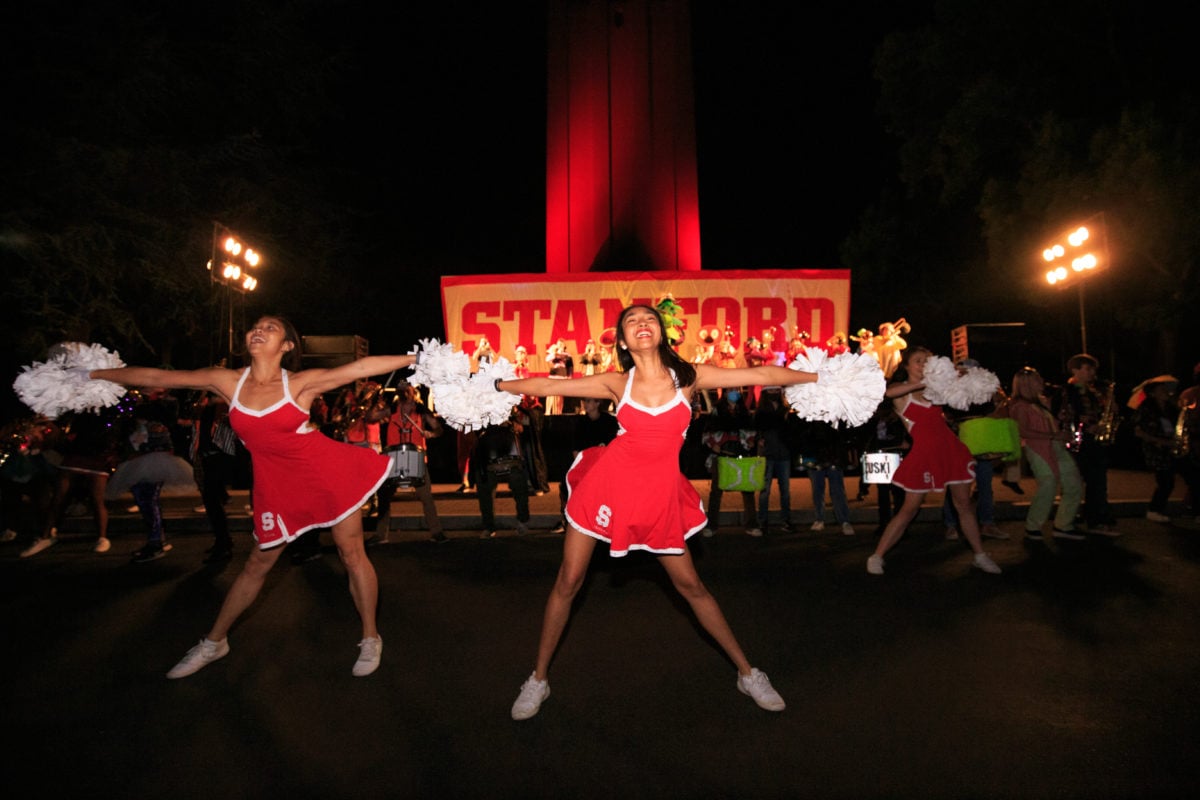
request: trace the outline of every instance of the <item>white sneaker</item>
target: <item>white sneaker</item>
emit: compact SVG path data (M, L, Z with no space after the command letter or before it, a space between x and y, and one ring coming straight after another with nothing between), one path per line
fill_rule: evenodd
M1159 512L1151 511L1147 511L1145 518L1149 521L1160 523L1166 523L1170 522L1170 517Z
M15 540L18 536L17 532L11 529L6 529L0 536L0 542L7 543Z
M712 538L716 532L714 530L706 526L702 531L702 535L706 538Z
M854 536L856 533L854 526L849 522L844 522L841 526L841 530L843 535L850 536Z
M746 530L746 535L757 538L763 536L763 531L757 527Z
M874 575L884 575L884 560L881 556L873 554L868 558L867 565L867 572Z
M57 543L57 537L53 535L38 538L19 554L19 557L24 558L30 557L38 554Z
M523 684L518 697L512 706L511 715L513 720L523 720L531 718L537 714L543 701L549 697L550 693L548 680L537 680L533 673Z
M381 637L369 637L362 640L357 644L360 650L358 658L352 667L352 674L357 677L362 677L372 674L379 666L381 661L382 643Z
M759 707L769 711L781 711L785 709L785 702L771 684L767 675L756 668L752 668L750 675L746 676L738 675L737 687L742 693L751 697Z
M825 526L824 522L821 520L817 520L810 526L810 531L815 532L821 532L824 530Z
M176 679L192 675L204 667L228 654L230 650L227 638L219 642L214 642L203 637L198 644L190 649L181 660L165 676L170 679Z
M973 558L973 566L980 569L985 572L991 574L1001 574L1001 569L987 553L980 552L975 554Z
M99 537L93 549L95 553L99 553L100 554L108 552L111 548L111 541L105 537Z

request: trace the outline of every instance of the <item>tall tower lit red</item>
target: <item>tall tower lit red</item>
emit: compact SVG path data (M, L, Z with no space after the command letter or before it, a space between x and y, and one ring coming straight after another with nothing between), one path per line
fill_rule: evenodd
M700 246L690 19L687 0L565 0L548 4L548 47L546 269L550 273L626 270L700 270Z

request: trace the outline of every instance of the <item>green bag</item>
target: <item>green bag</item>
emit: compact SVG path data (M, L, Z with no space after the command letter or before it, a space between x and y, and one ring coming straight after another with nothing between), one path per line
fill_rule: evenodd
M718 461L718 485L720 489L726 491L755 492L763 490L764 484L766 457L739 457L719 456Z

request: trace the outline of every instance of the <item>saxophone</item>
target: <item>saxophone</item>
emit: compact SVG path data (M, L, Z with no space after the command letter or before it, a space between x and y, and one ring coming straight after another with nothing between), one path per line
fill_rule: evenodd
M1114 399L1114 384L1110 382L1107 387L1102 414L1097 424L1095 436L1096 442L1103 446L1111 446L1115 440L1118 421L1116 417L1116 409Z

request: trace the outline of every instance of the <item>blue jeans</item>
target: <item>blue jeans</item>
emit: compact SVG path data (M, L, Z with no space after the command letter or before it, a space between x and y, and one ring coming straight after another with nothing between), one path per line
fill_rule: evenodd
M826 478L828 477L829 489L835 516L838 523L844 523L849 521L850 513L845 492L843 475L840 468L832 466L818 469L814 468L807 470L812 487L812 493L815 512L815 520L822 521L824 513L824 501Z
M767 459L765 468L764 487L759 496L759 507L757 515L760 528L766 530L768 523L769 503L772 480L777 482L779 489L782 522L783 526L790 526L791 520L790 491L791 458L782 459Z
M163 484L159 482L154 483L146 482L138 482L129 489L148 528L148 542L161 544L163 539L163 522L160 495Z
M980 525L993 525L995 521L995 513L993 489L994 467L994 462L990 460L977 460L975 470L977 494L977 519ZM950 493L946 491L943 506L943 519L947 529L957 527L959 521L957 511L954 506Z

